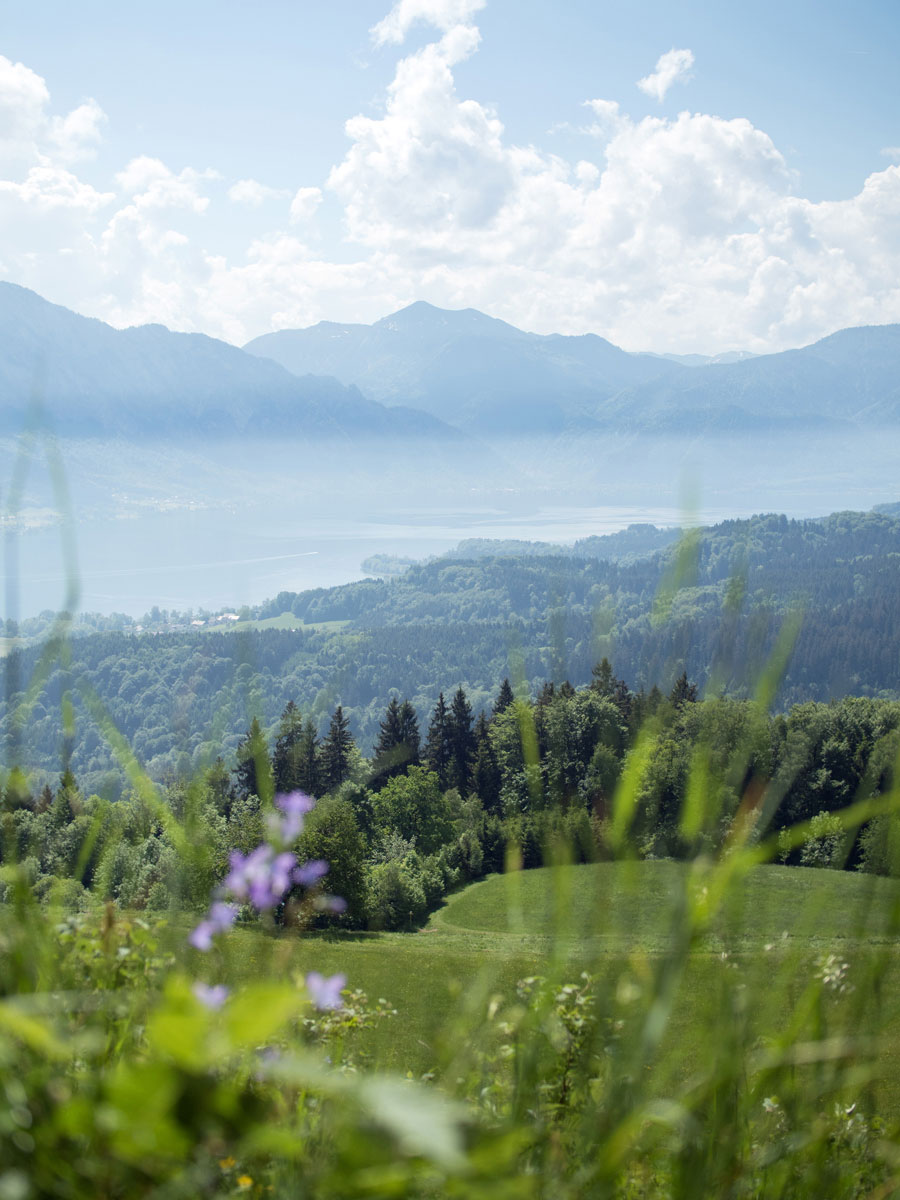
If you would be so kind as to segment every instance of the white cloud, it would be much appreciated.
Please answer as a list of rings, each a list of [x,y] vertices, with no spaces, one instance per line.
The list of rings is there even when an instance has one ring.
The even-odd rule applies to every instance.
[[[397,0],[390,13],[370,30],[374,43],[379,46],[402,43],[413,24],[420,22],[430,24],[445,33],[459,25],[467,25],[475,14],[485,7],[486,0]]]
[[[73,162],[83,158],[89,158],[95,156],[97,144],[101,141],[102,135],[101,129],[107,120],[106,114],[94,99],[89,99],[64,117],[55,117],[50,120],[49,137],[64,161]]]
[[[210,169],[199,171],[192,168],[186,168],[176,175],[161,160],[147,156],[139,156],[128,163],[125,169],[116,175],[116,181],[123,193],[132,197],[134,205],[141,209],[151,209],[186,208],[198,214],[205,212],[210,202],[209,197],[201,193],[201,184],[221,178],[217,172]]]
[[[880,153],[884,156],[893,159],[900,159],[900,146],[886,146],[881,149]]]
[[[486,228],[502,206],[513,183],[513,163],[502,142],[503,125],[491,111],[474,101],[460,101],[456,96],[451,67],[477,49],[478,31],[457,26],[441,39],[401,61],[389,90],[386,115],[379,120],[358,115],[347,122],[346,131],[354,143],[343,162],[331,172],[328,183],[344,203],[349,232],[357,240],[379,248],[422,243],[449,248],[458,230]]]
[[[21,63],[15,63],[0,54],[0,137],[7,142],[29,141],[39,136],[44,122],[44,109],[49,102],[50,96],[44,79]]]
[[[308,221],[313,217],[323,199],[322,191],[317,187],[302,187],[295,193],[290,206],[290,221],[295,224]]]
[[[343,206],[347,242],[332,252],[309,248],[304,232],[324,199],[320,187],[302,185],[282,207],[283,226],[260,237],[261,204],[279,193],[248,177],[227,187],[212,170],[174,169],[160,159],[136,154],[104,189],[78,177],[50,137],[49,98],[44,81],[21,65],[0,61],[0,108],[24,158],[14,170],[0,162],[0,224],[4,230],[2,273],[72,307],[123,325],[155,319],[178,329],[200,329],[239,342],[273,327],[309,324],[322,318],[371,321],[418,297],[449,307],[475,306],[535,331],[598,332],[629,349],[776,349],[802,344],[844,325],[900,320],[900,167],[893,164],[871,175],[857,195],[840,202],[813,202],[798,194],[798,182],[769,136],[746,119],[728,120],[700,113],[633,120],[613,99],[587,101],[594,136],[574,162],[511,141],[496,111],[458,92],[453,68],[478,49],[473,5],[424,2],[391,10],[401,37],[414,20],[428,20],[442,31],[431,43],[400,58],[380,116],[353,116],[346,124],[350,144],[325,185]],[[88,145],[102,121],[86,112],[69,123],[69,148]],[[231,248],[225,255],[213,220],[217,203],[227,214]]]
[[[607,140],[621,128],[624,120],[618,102],[611,100],[596,99],[584,101],[584,106],[590,108],[594,115],[595,119],[591,125],[583,128],[582,132],[601,139]]]
[[[287,198],[291,193],[284,189],[276,189],[263,184],[253,179],[241,179],[228,189],[228,197],[232,202],[246,205],[253,208],[258,208],[267,200]]]
[[[88,99],[64,117],[48,113],[50,94],[44,79],[22,63],[15,63],[0,54],[0,169],[16,170],[33,164],[47,156],[65,163],[92,156],[101,137],[101,128],[107,116],[95,100]]]
[[[637,81],[638,88],[647,94],[661,102],[672,85],[677,82],[685,82],[691,78],[690,71],[694,64],[694,55],[690,49],[673,49],[660,56],[653,73]]]
[[[83,214],[92,215],[110,204],[114,197],[114,193],[100,193],[91,186],[81,181],[69,171],[46,162],[40,166],[31,168],[22,182],[0,180],[0,195],[15,199],[38,212],[47,212],[60,209],[78,210]]]

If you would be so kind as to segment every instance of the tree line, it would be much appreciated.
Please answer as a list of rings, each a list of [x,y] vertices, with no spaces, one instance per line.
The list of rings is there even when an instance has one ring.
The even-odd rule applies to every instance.
[[[514,861],[527,868],[541,865],[555,848],[583,862],[623,852],[611,833],[612,810],[624,778],[632,789],[627,852],[644,858],[720,854],[740,821],[751,819],[753,838],[773,837],[803,821],[809,832],[799,844],[785,837],[781,857],[785,862],[892,873],[896,818],[881,815],[849,834],[835,817],[856,800],[889,793],[900,748],[900,703],[857,697],[826,705],[810,701],[773,717],[758,702],[719,696],[700,700],[698,687],[682,672],[668,692],[630,688],[602,658],[584,687],[547,682],[534,700],[518,696],[505,678],[489,709],[476,715],[463,687],[438,697],[424,732],[411,702],[394,695],[384,709],[372,755],[362,755],[338,703],[320,739],[317,723],[291,700],[285,705],[271,743],[257,718],[252,720],[230,764],[222,756],[193,780],[170,780],[155,809],[145,794],[132,793],[117,804],[83,792],[68,765],[55,789],[47,784],[35,795],[24,773],[11,773],[3,790],[2,850],[5,863],[24,862],[40,891],[64,879],[73,897],[100,893],[132,906],[166,907],[173,896],[199,904],[225,871],[231,850],[247,852],[259,842],[274,794],[302,790],[319,800],[300,839],[299,852],[331,863],[328,885],[348,901],[345,914],[320,918],[355,926],[412,927],[450,890]],[[165,810],[190,815],[197,842],[187,864],[168,838]],[[705,784],[702,812],[687,823],[684,816],[701,763]]]

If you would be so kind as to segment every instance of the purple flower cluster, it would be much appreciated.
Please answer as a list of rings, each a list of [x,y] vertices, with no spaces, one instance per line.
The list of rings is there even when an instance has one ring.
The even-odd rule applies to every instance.
[[[286,849],[302,832],[305,815],[313,808],[315,801],[303,792],[288,793],[275,796],[276,813],[271,814],[268,823],[269,839],[247,855],[235,851],[230,854],[230,871],[223,882],[220,896],[251,903],[258,911],[266,911],[278,906],[295,885],[309,888],[319,882],[328,871],[328,864],[321,859],[300,864],[294,854]],[[235,904],[220,899],[212,904],[208,915],[189,935],[189,943],[201,951],[209,950],[216,935],[228,929],[235,921],[238,909]],[[329,904],[337,911],[342,911],[343,903],[335,898]]]
[[[334,1010],[343,1008],[343,1002],[340,994],[347,982],[345,974],[337,974],[327,978],[318,972],[309,972],[306,977],[306,986],[316,1008],[320,1010]]]
[[[328,864],[322,860],[314,860],[301,864],[288,848],[302,832],[305,815],[313,808],[315,800],[298,791],[275,796],[276,812],[269,815],[267,822],[268,840],[246,855],[233,851],[230,856],[230,869],[206,917],[189,935],[189,943],[200,951],[210,951],[215,936],[231,927],[237,917],[238,907],[233,901],[248,902],[259,911],[271,910],[281,903],[294,886],[313,887],[327,874]],[[346,977],[340,974],[327,978],[315,971],[306,977],[306,987],[314,1004],[319,1010],[339,1009],[343,1006],[340,993],[346,983]],[[229,990],[222,985],[212,986],[199,982],[194,985],[194,994],[205,1007],[215,1011],[225,1003]],[[315,897],[316,906],[321,910],[343,912],[347,904],[339,897]]]
[[[305,815],[314,808],[315,800],[299,790],[288,794],[280,794],[275,796],[275,806],[283,815],[271,814],[268,825],[271,842],[280,842],[286,846],[294,842],[303,829]]]
[[[297,860],[291,852],[277,853],[271,845],[264,843],[247,856],[233,851],[230,857],[231,869],[223,884],[226,891],[240,900],[249,900],[254,907],[262,911],[275,907],[290,889],[294,882],[294,872],[297,867]]]
[[[223,1006],[229,994],[229,989],[224,985],[215,985],[211,986],[199,981],[193,985],[193,993],[203,1006],[215,1012]]]
[[[235,905],[219,901],[212,904],[207,918],[203,921],[193,930],[188,939],[191,945],[197,949],[205,952],[211,948],[213,937],[217,934],[225,931],[234,923],[238,911]]]

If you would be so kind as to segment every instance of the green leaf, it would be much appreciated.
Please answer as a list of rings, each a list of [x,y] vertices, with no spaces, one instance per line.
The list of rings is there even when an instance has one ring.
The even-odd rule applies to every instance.
[[[244,990],[230,1001],[223,1012],[226,1034],[232,1048],[251,1048],[265,1042],[282,1028],[300,1010],[302,999],[295,987],[287,985],[254,985]]]
[[[123,1064],[114,1073],[107,1087],[107,1104],[103,1113],[104,1122],[111,1127],[111,1142],[118,1156],[139,1164],[149,1156],[175,1160],[183,1158],[189,1150],[190,1138],[173,1117],[179,1097],[180,1083],[177,1071],[162,1062],[142,1064]]]
[[[359,1100],[371,1119],[387,1130],[407,1153],[420,1155],[444,1167],[457,1169],[464,1164],[462,1128],[465,1110],[434,1091],[415,1083],[393,1078],[375,1076],[361,1080],[358,1090]]]
[[[69,1052],[65,1045],[58,1039],[48,1024],[23,1012],[12,1002],[0,1002],[0,1029],[10,1034],[27,1045],[36,1052],[52,1059],[62,1059],[67,1057]]]

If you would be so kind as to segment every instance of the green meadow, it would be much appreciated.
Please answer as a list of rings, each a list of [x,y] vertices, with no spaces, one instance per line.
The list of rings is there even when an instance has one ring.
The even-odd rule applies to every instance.
[[[492,876],[452,896],[423,929],[413,933],[363,934],[269,933],[239,926],[228,936],[216,964],[235,985],[267,974],[289,979],[311,970],[346,973],[349,987],[387,1001],[397,1013],[357,1037],[353,1047],[376,1065],[416,1076],[431,1072],[450,1085],[467,1074],[473,1057],[489,1046],[494,1035],[488,1013],[514,1003],[517,980],[540,974],[562,986],[589,972],[618,1020],[644,1021],[654,1001],[664,1030],[649,1064],[661,1095],[683,1085],[708,1061],[711,1032],[721,1044],[724,1026],[760,1048],[776,1042],[808,1019],[810,1005],[822,1003],[821,1021],[832,1033],[864,1038],[879,1066],[870,1092],[882,1118],[900,1117],[900,958],[895,947],[900,884],[893,880],[844,872],[763,865],[727,885],[721,903],[715,902],[716,872],[710,867],[661,861],[566,866]]]

